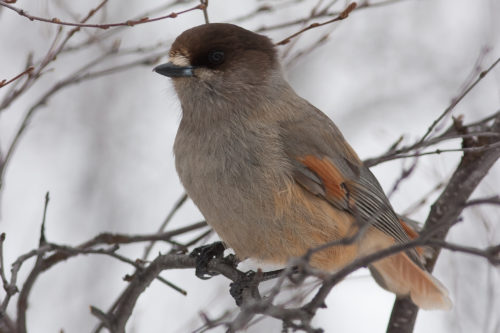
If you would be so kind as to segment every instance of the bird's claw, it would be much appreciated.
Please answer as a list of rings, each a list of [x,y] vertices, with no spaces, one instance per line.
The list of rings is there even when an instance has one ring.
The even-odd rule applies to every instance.
[[[204,280],[209,279],[214,276],[220,274],[209,270],[208,265],[211,260],[217,258],[223,258],[223,254],[225,249],[223,242],[214,242],[214,243],[196,248],[190,253],[190,256],[196,258],[196,268],[195,273],[197,277]]]
[[[246,289],[254,290],[256,286],[255,282],[255,278],[256,272],[250,270],[247,272],[240,275],[238,279],[230,284],[230,295],[234,298],[237,305],[241,306],[243,302],[243,294]]]

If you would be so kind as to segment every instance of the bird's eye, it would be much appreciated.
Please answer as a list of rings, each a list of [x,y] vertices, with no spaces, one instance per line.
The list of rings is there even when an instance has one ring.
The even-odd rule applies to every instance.
[[[214,65],[219,65],[223,63],[225,59],[225,56],[223,51],[217,50],[211,50],[208,54],[208,60],[209,64]]]

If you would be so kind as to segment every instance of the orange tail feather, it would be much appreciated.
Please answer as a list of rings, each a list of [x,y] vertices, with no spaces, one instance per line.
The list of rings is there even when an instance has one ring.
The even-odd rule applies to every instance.
[[[416,264],[404,253],[399,253],[376,262],[372,265],[371,270],[376,281],[386,289],[401,296],[405,295],[409,295],[413,302],[422,309],[447,309],[451,308],[452,304],[445,287],[435,278],[429,273],[422,269]]]

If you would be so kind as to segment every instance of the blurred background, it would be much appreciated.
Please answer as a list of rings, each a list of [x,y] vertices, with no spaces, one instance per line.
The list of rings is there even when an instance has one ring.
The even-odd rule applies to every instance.
[[[83,27],[66,45],[70,48],[48,65],[34,85],[0,113],[0,149],[4,156],[29,108],[55,85],[89,62],[113,50],[117,51],[87,71],[96,72],[125,64],[121,70],[62,88],[34,113],[4,173],[0,199],[0,232],[5,232],[4,259],[7,266],[23,253],[37,247],[45,193],[51,191],[45,234],[50,241],[74,246],[104,231],[135,234],[154,233],[183,191],[175,170],[172,149],[181,111],[170,80],[151,71],[155,64],[135,65],[136,60],[166,54],[175,37],[186,29],[204,23],[203,11],[197,10],[176,17],[140,25],[104,30]],[[388,0],[370,2],[370,6],[359,8],[342,21],[303,33],[297,40],[279,48],[286,77],[297,93],[328,114],[336,123],[363,160],[382,154],[402,135],[404,143],[413,143],[478,74],[500,56],[500,0]],[[51,269],[36,282],[29,301],[28,330],[32,332],[90,332],[99,321],[88,312],[90,304],[106,310],[126,285],[122,277],[133,272],[132,267],[105,256],[77,256]],[[448,287],[455,306],[450,312],[419,312],[415,332],[500,332],[500,271],[480,258],[443,251],[434,274]],[[127,327],[129,332],[191,332],[202,326],[201,312],[214,319],[236,308],[228,290],[229,280],[219,277],[204,281],[197,279],[192,270],[170,270],[161,275],[189,292],[186,297],[155,281],[140,298]],[[210,0],[208,10],[210,21],[234,23],[266,35],[277,42],[311,23],[327,21],[330,17],[318,17],[305,23],[278,25],[307,18],[325,8],[330,12],[340,11],[348,4],[344,1],[292,0]],[[384,332],[395,297],[377,286],[366,270],[360,270],[335,287],[327,301],[328,308],[319,312],[314,323],[329,332]],[[29,52],[35,61],[44,58],[60,26],[28,19],[0,6],[0,79],[12,78],[24,70]],[[420,157],[413,175],[403,181],[390,199],[397,211],[423,222],[439,192],[432,189],[447,180],[460,160],[460,152]],[[464,220],[452,229],[447,240],[482,248],[500,241],[499,210],[492,206],[465,209]],[[109,23],[145,16],[161,16],[197,5],[196,1],[137,1],[111,1],[88,22]],[[466,124],[500,110],[500,67],[488,75],[453,111],[454,116],[463,115]],[[81,19],[99,2],[54,0],[19,1],[13,5],[34,15],[74,22]],[[388,192],[412,159],[385,162],[371,169]],[[168,229],[180,227],[204,219],[190,200],[176,214]],[[500,167],[497,163],[475,192],[474,198],[498,194]],[[258,322],[248,332],[279,332],[280,322],[270,319]],[[119,252],[133,259],[141,257],[145,244],[122,246]],[[22,268],[18,281],[22,282],[32,266],[32,260]],[[442,144],[439,148],[460,148],[459,139]],[[156,244],[152,254],[168,249],[165,244]],[[0,89],[0,101],[8,92],[9,86]],[[89,47],[81,43],[97,38]],[[14,314],[15,303],[11,303],[8,312]],[[60,42],[71,28],[65,27]],[[452,119],[446,119],[443,126],[448,128]],[[254,268],[251,262],[243,266]]]

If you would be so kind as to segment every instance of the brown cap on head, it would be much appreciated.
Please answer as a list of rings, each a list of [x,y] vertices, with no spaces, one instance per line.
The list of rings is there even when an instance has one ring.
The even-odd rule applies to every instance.
[[[251,68],[258,71],[265,71],[277,65],[277,58],[274,44],[266,37],[252,32],[232,24],[214,23],[197,26],[185,31],[174,41],[169,53],[169,63],[158,66],[154,70],[159,73],[171,77],[187,77],[194,76],[197,68],[210,70],[225,71],[234,69]]]

